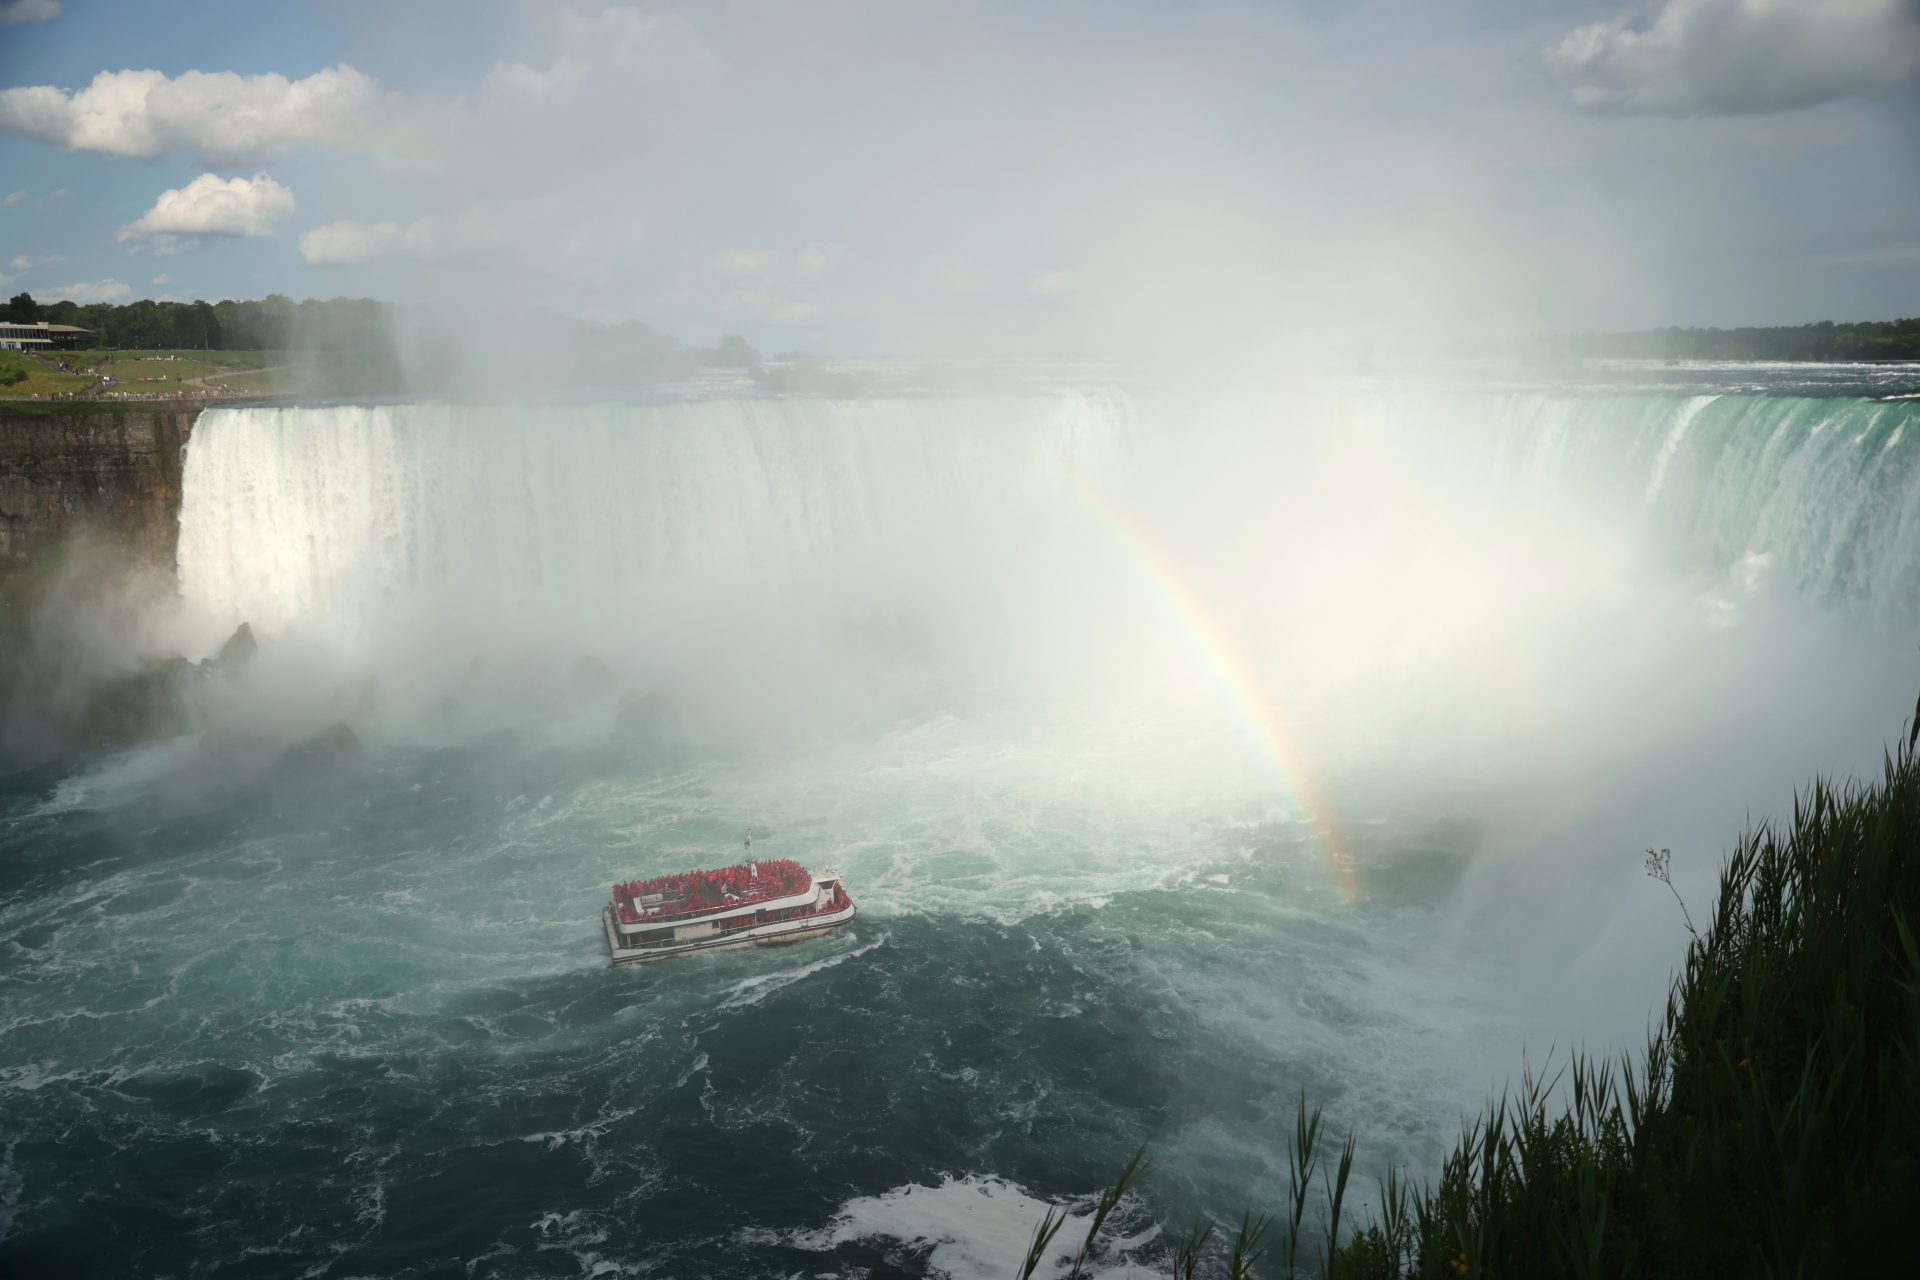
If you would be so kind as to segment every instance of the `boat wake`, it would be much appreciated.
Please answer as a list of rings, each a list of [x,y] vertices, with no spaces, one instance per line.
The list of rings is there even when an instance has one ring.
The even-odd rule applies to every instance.
[[[859,947],[804,964],[793,969],[747,978],[731,986],[717,1008],[723,1010],[756,1005],[778,992],[816,973],[833,968],[850,959],[867,954],[889,941],[891,934],[884,931],[878,938]]]

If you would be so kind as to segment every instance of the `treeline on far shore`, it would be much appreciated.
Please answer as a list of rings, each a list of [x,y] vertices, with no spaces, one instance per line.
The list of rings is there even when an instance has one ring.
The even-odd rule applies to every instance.
[[[349,357],[366,374],[402,357],[412,366],[456,363],[457,348],[484,344],[523,352],[567,352],[561,363],[590,382],[669,381],[699,368],[732,367],[759,372],[760,356],[739,337],[725,337],[712,347],[690,346],[641,322],[595,323],[540,310],[479,316],[467,309],[344,298],[295,300],[276,293],[257,300],[141,301],[81,305],[67,300],[43,303],[22,292],[0,306],[0,321],[70,324],[90,329],[101,348],[120,349],[306,352]],[[1813,361],[1920,360],[1920,316],[1894,320],[1723,329],[1669,327],[1642,331],[1568,334],[1544,340],[1543,349],[1559,355],[1606,358]],[[812,363],[801,353],[790,353],[783,363]]]
[[[526,388],[623,388],[675,382],[715,370],[736,370],[773,390],[855,391],[854,378],[827,370],[804,352],[784,352],[769,364],[744,338],[728,334],[709,346],[688,344],[638,321],[598,323],[541,311],[478,314],[466,308],[345,298],[295,300],[276,293],[260,299],[186,302],[143,300],[120,304],[43,303],[22,292],[0,305],[0,321],[66,323],[91,330],[99,349],[276,353],[276,362],[298,367],[303,391],[331,394],[374,394],[410,391],[458,392]]]
[[[65,300],[43,303],[22,292],[0,307],[0,321],[69,324],[92,330],[96,345],[104,349],[304,352],[352,358],[364,368],[399,356],[431,362],[442,354],[437,348],[479,344],[520,351],[570,348],[581,355],[616,360],[622,369],[669,378],[697,366],[753,367],[759,356],[740,338],[726,338],[713,348],[692,348],[642,323],[597,324],[540,311],[479,317],[461,309],[344,298],[301,300],[274,293],[258,300],[141,301],[81,305]]]
[[[1616,358],[1786,361],[1833,361],[1920,360],[1920,316],[1898,320],[1840,323],[1829,321],[1796,326],[1756,327],[1725,329],[1672,327],[1634,332],[1577,334],[1569,340],[1574,355]]]
[[[276,293],[261,299],[186,302],[142,300],[119,304],[101,302],[82,305],[68,300],[41,303],[23,291],[0,307],[0,322],[71,324],[93,331],[98,347],[116,349],[284,350],[292,349],[345,350],[368,348],[389,340],[392,306],[377,301],[343,298],[297,302]]]

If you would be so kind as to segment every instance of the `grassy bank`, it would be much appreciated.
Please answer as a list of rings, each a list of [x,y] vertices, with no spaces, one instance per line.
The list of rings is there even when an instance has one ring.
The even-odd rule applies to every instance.
[[[1296,1196],[1279,1210],[1265,1272],[1326,1275],[1342,1280],[1483,1277],[1905,1276],[1920,1251],[1920,769],[1915,760],[1916,724],[1872,785],[1813,783],[1785,825],[1764,824],[1744,835],[1722,870],[1717,902],[1694,938],[1659,1027],[1643,1052],[1621,1062],[1577,1058],[1544,1077],[1530,1076],[1470,1124],[1433,1185],[1394,1180],[1379,1189],[1380,1215],[1334,1248],[1351,1148],[1331,1154],[1305,1108],[1292,1145]],[[1210,1274],[1194,1249],[1176,1258],[1176,1275]],[[1218,1250],[1216,1272],[1239,1276],[1239,1260]],[[1301,1189],[1308,1189],[1324,1223],[1310,1244],[1313,1221]],[[1664,880],[1662,855],[1649,852],[1648,871]]]
[[[81,391],[95,384],[91,377],[53,368],[21,352],[0,351],[0,398],[19,396],[36,396]]]
[[[185,394],[279,395],[308,388],[327,364],[308,353],[248,350],[231,351],[181,349],[125,351],[115,350],[62,351],[33,353],[0,352],[0,400],[60,394],[98,393],[101,397]]]

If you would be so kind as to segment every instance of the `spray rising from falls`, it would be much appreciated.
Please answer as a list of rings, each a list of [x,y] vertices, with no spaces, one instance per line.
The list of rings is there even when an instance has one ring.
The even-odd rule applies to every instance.
[[[1164,720],[1172,709],[1236,729],[1247,792],[1273,788],[1310,828],[1336,883],[1352,894],[1356,876],[1315,781],[1379,749],[1387,725],[1403,751],[1424,725],[1454,755],[1484,726],[1476,752],[1606,715],[1617,694],[1725,659],[1692,635],[1629,670],[1600,669],[1636,645],[1646,613],[1675,613],[1683,630],[1728,629],[1761,604],[1878,627],[1910,620],[1920,588],[1920,403],[1859,398],[1315,388],[1287,397],[1209,404],[1103,394],[979,398],[721,400],[663,405],[542,408],[422,406],[209,410],[190,443],[180,545],[181,591],[217,631],[243,620],[370,669],[390,701],[444,709],[489,670],[548,699],[526,656],[607,662],[631,688],[669,687],[716,719],[730,705],[761,734],[784,713],[815,730],[849,705],[887,717],[1042,702]]]

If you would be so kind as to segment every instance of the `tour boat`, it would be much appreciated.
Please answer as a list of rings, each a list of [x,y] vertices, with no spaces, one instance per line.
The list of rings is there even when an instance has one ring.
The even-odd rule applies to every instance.
[[[815,876],[799,863],[786,859],[755,861],[749,839],[747,861],[731,867],[672,874],[613,885],[613,900],[603,910],[603,922],[614,965],[640,963],[675,956],[752,946],[781,944],[826,935],[852,921],[857,913],[834,869]]]

